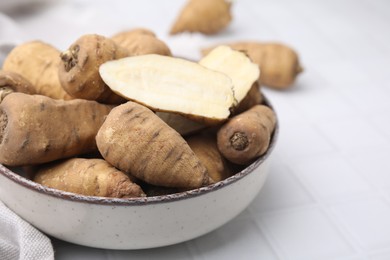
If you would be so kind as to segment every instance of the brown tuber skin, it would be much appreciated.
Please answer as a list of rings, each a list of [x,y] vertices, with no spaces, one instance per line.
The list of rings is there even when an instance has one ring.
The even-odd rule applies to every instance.
[[[150,184],[158,186],[181,188],[197,188],[209,184],[209,177],[206,169],[199,160],[183,138],[177,132],[171,128],[149,109],[136,103],[130,101],[114,108],[107,117],[96,137],[97,146],[104,159],[117,168],[126,173],[128,173]]]
[[[121,32],[115,35],[111,38],[115,43],[128,50],[130,56],[135,56],[149,54],[156,54],[168,56],[171,56],[171,52],[167,45],[156,37],[156,36],[151,30],[141,28],[137,28],[132,30]]]
[[[40,95],[30,95],[22,93],[14,93],[7,95],[0,105],[0,163],[10,166],[23,166],[44,163],[81,154],[93,152],[97,150],[95,139],[96,134],[110,110],[112,106],[104,105],[93,101],[81,100],[56,100]]]
[[[48,187],[60,190],[88,196],[112,197],[121,198],[142,197],[146,196],[140,187],[136,184],[125,174],[112,166],[102,159],[93,159],[74,158],[63,161],[49,164],[39,169],[34,178],[34,181]]]
[[[260,90],[260,87],[258,83],[254,83],[251,88],[248,92],[247,94],[241,102],[235,107],[233,111],[233,115],[236,115],[241,113],[245,111],[258,104],[259,104],[263,103],[264,99],[264,97]]]
[[[28,81],[31,86],[28,86],[29,91],[24,91],[20,89],[16,91],[32,94],[44,95],[56,99],[69,100],[73,98],[65,92],[62,87],[58,77],[58,69],[60,62],[60,51],[50,45],[40,41],[32,41],[20,45],[14,48],[5,59],[3,66],[3,70],[6,72],[13,72],[18,74]]]
[[[64,90],[72,96],[76,98],[91,100],[95,100],[102,103],[113,104],[123,103],[126,100],[111,91],[109,87],[104,83],[99,74],[99,66],[107,61],[121,58],[129,56],[129,52],[124,48],[115,43],[114,41],[106,37],[94,34],[89,34],[81,37],[75,42],[65,51],[60,54],[61,58],[61,62],[58,73],[61,84]]]
[[[231,2],[226,0],[189,0],[180,13],[176,20],[171,29],[170,34],[173,35],[185,32],[197,32],[208,35],[216,34],[228,26],[232,19],[231,12]]]
[[[282,44],[276,43],[245,42],[244,42],[236,42],[238,43],[225,44],[236,50],[245,51],[254,63],[258,64],[261,72],[259,81],[263,85],[277,89],[285,89],[291,86],[294,82],[296,78],[303,70],[299,62],[299,58],[296,52],[288,46]],[[213,49],[214,47],[202,50],[203,55],[205,55]]]
[[[217,144],[216,137],[212,135],[201,134],[197,134],[190,137],[186,139],[188,144],[195,154],[206,168],[211,179],[215,182],[223,180],[231,176],[233,172],[230,168],[227,161],[221,154],[218,149]]]
[[[30,94],[35,94],[34,91],[34,86],[27,80],[22,76],[17,73],[6,71],[0,70],[0,104],[4,98],[8,95],[14,92],[20,92]]]
[[[256,105],[250,109],[232,118],[221,127],[217,134],[217,142],[219,151],[223,154],[223,156],[231,162],[242,165],[248,164],[254,159],[265,153],[269,145],[272,133],[274,131],[276,122],[276,115],[270,108],[264,105]]]

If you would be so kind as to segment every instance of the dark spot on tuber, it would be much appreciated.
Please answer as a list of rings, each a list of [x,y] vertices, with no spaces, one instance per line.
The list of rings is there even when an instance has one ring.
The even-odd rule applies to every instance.
[[[246,134],[242,132],[235,132],[230,138],[230,143],[233,148],[238,151],[241,151],[248,147],[249,143],[248,139]]]
[[[80,45],[76,45],[65,51],[60,54],[61,59],[64,63],[64,67],[66,72],[69,72],[72,68],[76,66],[78,62],[78,53],[80,49]]]

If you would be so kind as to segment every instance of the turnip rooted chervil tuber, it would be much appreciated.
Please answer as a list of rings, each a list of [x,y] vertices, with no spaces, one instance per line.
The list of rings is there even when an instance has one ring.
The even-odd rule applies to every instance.
[[[159,186],[183,188],[197,188],[209,184],[210,180],[207,170],[196,156],[182,137],[176,131],[171,128],[149,109],[134,102],[130,101],[114,108],[107,117],[96,137],[97,146],[104,159],[121,171],[128,173],[150,184]]]
[[[252,62],[248,56],[244,53],[233,49],[227,46],[219,46],[212,50],[204,57],[199,61],[199,64],[209,69],[217,71],[223,73],[228,76],[232,79],[234,94],[235,98],[238,103],[242,101],[245,97],[251,88],[253,84],[257,81],[260,75],[260,71],[258,65]]]
[[[285,89],[291,86],[294,82],[296,78],[303,70],[300,64],[298,53],[290,47],[286,45],[278,43],[268,43],[249,41],[251,42],[238,42],[225,44],[236,50],[245,51],[255,64],[256,63],[260,67],[261,73],[259,80],[262,85],[278,89]],[[205,55],[214,49],[212,46],[211,48],[203,49],[202,52]]]
[[[96,143],[94,138],[98,130],[112,107],[107,105],[100,104],[94,101],[80,100],[55,100],[45,96],[37,95],[30,95],[22,93],[13,93],[6,96],[0,105],[0,163],[10,166],[34,165],[48,162],[59,159],[86,153],[97,151]]]
[[[233,117],[220,128],[217,134],[217,142],[219,150],[225,158],[234,163],[244,165],[249,163],[266,152],[270,142],[272,134],[275,128],[276,120],[276,116],[272,109],[264,105],[256,105],[250,109]]]
[[[3,67],[3,71],[17,73],[32,84],[28,86],[29,91],[25,93],[44,95],[56,99],[63,99],[68,100],[73,98],[65,92],[61,85],[58,75],[58,70],[61,62],[60,55],[60,51],[48,44],[40,41],[31,41],[18,45],[9,53],[4,62]]]
[[[116,169],[112,165],[101,159],[95,159],[73,158],[70,159],[48,164],[39,169],[34,177],[34,181],[43,185],[65,191],[84,195],[95,196],[125,198],[145,196],[145,195],[141,188],[136,184],[132,182],[131,178],[122,172]]]
[[[205,68],[197,63],[182,59],[152,54],[125,58],[107,62],[100,66],[100,74],[105,83],[116,93],[128,99],[142,104],[154,110],[173,112],[186,115],[203,122],[214,123],[218,123],[227,119],[230,114],[230,111],[235,104],[235,100],[233,88],[233,83],[230,77],[220,72]]]

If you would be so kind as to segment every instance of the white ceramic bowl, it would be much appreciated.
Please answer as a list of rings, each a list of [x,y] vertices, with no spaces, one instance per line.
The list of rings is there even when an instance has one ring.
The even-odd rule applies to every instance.
[[[266,153],[246,168],[235,175],[213,185],[190,191],[175,194],[145,198],[125,199],[117,199],[76,195],[72,193],[64,192],[49,188],[33,182],[17,173],[5,167],[0,164],[0,199],[11,209],[24,219],[42,231],[56,238],[77,244],[106,249],[137,249],[159,247],[179,243],[202,235],[216,229],[235,217],[246,208],[259,192],[266,179],[268,172],[269,159],[276,142],[278,130],[277,126],[272,138],[270,147]]]

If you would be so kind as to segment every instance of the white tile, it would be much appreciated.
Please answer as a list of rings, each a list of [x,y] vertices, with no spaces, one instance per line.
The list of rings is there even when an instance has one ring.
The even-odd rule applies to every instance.
[[[259,194],[251,204],[249,208],[252,213],[255,214],[264,213],[268,211],[288,208],[310,204],[314,202],[312,198],[301,184],[286,166],[277,162],[271,164],[267,181]]]
[[[316,124],[321,132],[326,136],[328,140],[332,142],[339,150],[348,152],[353,151],[357,149],[367,149],[375,147],[387,146],[389,145],[388,141],[383,134],[377,131],[372,125],[367,123],[366,119],[363,117],[356,116],[354,117],[350,117],[343,120],[330,120],[320,121]]]
[[[346,203],[335,204],[332,208],[335,214],[345,226],[349,233],[357,240],[359,244],[364,250],[383,249],[390,249],[390,207],[386,202],[379,198],[373,198],[364,200],[350,201]]]
[[[335,91],[336,90],[342,88],[348,88],[351,93],[354,90],[350,90],[357,82],[365,84],[369,84],[373,80],[366,73],[362,73],[362,71],[359,66],[360,64],[355,61],[347,59],[333,59],[333,60],[321,62],[314,63],[314,62],[310,64],[313,68],[319,71],[320,75],[328,81]]]
[[[196,239],[188,242],[189,246],[195,247],[199,256],[195,259],[219,259],[223,260],[228,259],[265,259],[269,260],[278,259],[262,233],[253,220],[234,219],[234,220],[225,225],[221,228],[213,232]]]
[[[389,260],[390,258],[390,252],[388,251],[386,252],[374,253],[368,256],[368,259],[371,260]]]
[[[379,149],[359,150],[352,152],[348,153],[346,157],[351,164],[357,172],[363,176],[365,176],[367,181],[373,184],[377,187],[384,189],[390,189],[390,170],[389,149],[385,148],[381,150]]]
[[[332,154],[319,156],[310,158],[310,160],[304,161],[291,166],[293,171],[302,181],[308,189],[322,200],[335,200],[353,197],[372,192],[372,189],[360,175],[343,159],[339,153],[334,153]]]
[[[144,250],[106,250],[106,253],[110,260],[134,259],[140,260],[155,259],[167,260],[193,259],[193,258],[185,243],[181,243],[176,245],[163,247]]]
[[[356,82],[352,84],[348,87],[336,89],[349,103],[353,104],[356,109],[356,115],[361,115],[370,117],[374,115],[379,112],[386,111],[390,111],[390,104],[389,100],[390,94],[390,84],[385,81],[378,81],[372,80],[370,83]],[[390,60],[387,66],[390,68]],[[366,90],[370,89],[370,91]]]
[[[347,117],[352,116],[356,113],[356,110],[351,102],[347,99],[341,95],[334,91],[333,87],[325,86],[321,89],[316,89],[314,93],[314,91],[306,93],[302,93],[302,95],[295,97],[292,101],[296,107],[300,110],[301,114],[305,115],[310,121],[315,122],[319,119],[329,119],[333,120],[338,119],[343,119]]]
[[[274,109],[278,118],[280,124],[282,125],[286,123],[290,123],[305,122],[305,120],[302,116],[301,112],[295,108],[291,101],[290,96],[285,93],[281,93],[280,91],[276,91],[262,86],[262,90],[265,96],[267,97]]]
[[[262,226],[271,238],[278,250],[286,260],[305,260],[335,259],[338,257],[346,257],[353,254],[353,250],[342,236],[338,230],[324,213],[324,212],[315,207],[310,207],[306,208],[302,208],[286,211],[277,212],[263,215],[260,222],[257,223]]]
[[[107,250],[85,247],[73,244],[63,241],[57,239],[51,238],[53,245],[55,253],[55,260],[65,260],[69,259],[76,260],[107,260],[109,259],[106,253]]]
[[[312,125],[307,122],[303,121],[280,124],[279,139],[275,148],[275,152],[282,154],[285,160],[291,161],[295,161],[297,158],[302,159],[306,159],[307,156],[314,156],[318,154],[328,153],[334,151],[335,147]]]
[[[373,125],[377,130],[383,134],[390,140],[390,107],[389,109],[381,112],[376,113],[369,118],[369,119],[373,124]]]

